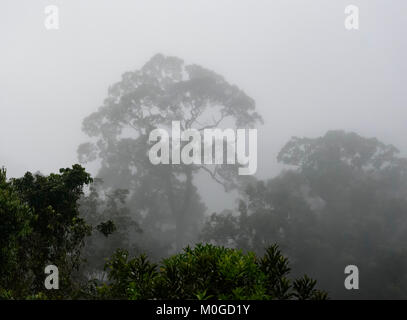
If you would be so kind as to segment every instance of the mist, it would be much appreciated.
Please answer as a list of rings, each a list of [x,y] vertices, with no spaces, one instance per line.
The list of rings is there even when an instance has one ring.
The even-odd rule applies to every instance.
[[[344,9],[350,1],[257,0],[186,1],[76,0],[2,0],[0,7],[0,122],[0,166],[7,168],[8,177],[21,177],[28,171],[47,175],[78,162],[78,147],[90,139],[82,129],[84,119],[99,109],[108,95],[108,88],[120,81],[124,73],[139,70],[157,53],[180,58],[187,64],[196,64],[222,75],[227,82],[240,88],[255,101],[256,109],[265,122],[257,125],[258,150],[256,179],[265,181],[276,177],[290,166],[277,160],[278,153],[293,136],[312,138],[323,137],[329,130],[343,130],[369,138],[374,137],[399,149],[401,157],[407,156],[406,95],[404,86],[407,81],[407,40],[405,36],[407,3],[403,1],[354,0],[360,11],[360,30],[350,31],[344,27]],[[227,192],[207,175],[199,174],[193,179],[204,206],[204,217],[227,210],[237,211],[239,195],[236,190]],[[59,30],[46,30],[44,7],[55,4],[59,9]],[[94,177],[99,175],[100,161],[81,164]]]

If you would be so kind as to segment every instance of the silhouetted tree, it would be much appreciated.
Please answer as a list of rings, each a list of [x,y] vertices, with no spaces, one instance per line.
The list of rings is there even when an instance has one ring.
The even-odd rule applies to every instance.
[[[250,250],[260,251],[269,243],[277,242],[292,260],[294,273],[306,273],[318,279],[322,285],[337,297],[382,298],[406,298],[407,279],[404,268],[407,264],[406,238],[407,232],[407,159],[400,157],[396,148],[374,139],[365,138],[353,133],[346,133],[342,131],[330,131],[325,136],[317,138],[292,138],[282,149],[277,159],[292,168],[267,181],[259,181],[246,189],[246,195],[241,200],[238,215],[226,214],[216,214],[211,216],[203,230],[203,240]],[[345,265],[356,264],[361,272],[361,289],[356,293],[345,290],[343,283]]]
[[[175,226],[175,239],[167,238],[166,243],[175,241],[177,249],[181,249],[186,241],[194,238],[198,230],[197,225],[203,215],[205,208],[201,201],[194,182],[194,176],[200,171],[208,172],[215,181],[220,183],[228,190],[236,186],[237,178],[237,166],[229,165],[214,165],[210,167],[203,165],[154,165],[149,162],[148,151],[151,145],[148,141],[149,133],[156,128],[170,128],[172,121],[180,121],[181,129],[196,128],[202,132],[205,128],[221,127],[226,125],[230,127],[250,128],[262,119],[255,111],[255,102],[237,87],[226,82],[220,75],[196,65],[186,65],[181,59],[157,54],[139,70],[123,74],[122,80],[109,88],[109,95],[97,112],[93,113],[83,121],[83,131],[91,137],[95,137],[96,142],[83,144],[77,149],[81,161],[100,160],[101,166],[98,176],[103,179],[107,187],[128,189],[130,193],[129,202],[132,210],[139,211],[144,218],[140,225],[148,232],[162,234]]]

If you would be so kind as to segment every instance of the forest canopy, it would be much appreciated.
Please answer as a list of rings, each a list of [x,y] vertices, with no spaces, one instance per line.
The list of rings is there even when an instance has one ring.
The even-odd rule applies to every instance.
[[[147,154],[151,145],[147,138],[152,130],[170,127],[173,121],[178,122],[183,130],[194,128],[200,133],[207,128],[255,128],[264,121],[257,111],[255,100],[217,73],[197,65],[189,65],[179,58],[156,54],[139,70],[124,73],[121,80],[110,87],[103,105],[83,120],[83,130],[90,140],[78,146],[78,158],[81,163],[48,175],[28,172],[21,178],[7,178],[5,167],[0,172],[0,297],[6,299],[310,299],[343,298],[407,298],[407,246],[407,159],[401,156],[398,149],[375,138],[366,138],[354,132],[332,130],[319,137],[292,137],[282,148],[277,157],[284,169],[273,177],[238,176],[238,164],[152,164]],[[205,174],[211,183],[220,185],[225,192],[234,191],[238,200],[235,208],[209,214],[199,187],[199,180]],[[356,264],[362,275],[359,291],[346,290],[344,286],[344,268]],[[53,264],[59,269],[59,290],[47,290],[44,286],[44,268]],[[94,179],[83,166],[93,160],[100,164]]]

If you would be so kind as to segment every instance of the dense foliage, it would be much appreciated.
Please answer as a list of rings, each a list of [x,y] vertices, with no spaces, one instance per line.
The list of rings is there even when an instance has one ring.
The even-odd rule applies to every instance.
[[[165,259],[159,264],[153,264],[143,255],[131,259],[126,251],[118,250],[108,262],[106,266],[110,283],[99,289],[99,294],[103,297],[111,298],[146,299],[254,299],[258,300],[269,299],[327,299],[326,293],[315,288],[316,282],[306,276],[293,280],[288,279],[289,270],[288,261],[281,253],[276,245],[267,248],[264,257],[259,258],[252,252],[245,254],[238,250],[215,246],[198,244],[194,249],[187,247],[183,252]]]
[[[54,297],[70,296],[76,289],[71,277],[76,269],[78,270],[81,260],[80,258],[85,236],[90,234],[92,228],[79,216],[78,201],[83,193],[83,186],[92,182],[89,174],[79,165],[75,165],[71,168],[61,169],[59,174],[52,174],[48,175],[26,173],[23,178],[7,181],[4,169],[0,174],[0,196],[1,260],[0,288],[2,296],[10,296],[16,298],[26,298],[33,294],[40,294],[45,291],[44,284],[44,267],[53,264],[58,266],[60,270],[60,285],[65,291],[54,291],[46,293]]]
[[[326,299],[326,293],[315,289],[316,282],[305,276],[292,282],[288,277],[289,269],[288,263],[276,246],[269,247],[264,257],[259,259],[252,253],[244,255],[241,251],[208,245],[197,245],[195,249],[187,247],[184,252],[165,259],[158,265],[148,260],[144,254],[131,259],[127,250],[120,247],[129,247],[128,236],[133,232],[140,232],[136,223],[128,215],[125,207],[121,207],[117,201],[122,202],[124,193],[119,189],[102,202],[93,184],[87,195],[83,196],[83,187],[93,181],[80,165],[75,165],[70,169],[61,169],[59,174],[44,175],[27,173],[23,178],[7,180],[5,170],[0,171],[0,204],[1,248],[0,297],[10,299],[76,299],[80,298],[93,299],[270,299]],[[59,268],[59,290],[46,290],[44,284],[44,268],[51,264]],[[86,238],[91,236],[93,230],[93,236],[104,237],[107,248],[101,248],[93,241],[87,241],[86,251],[84,247]],[[79,202],[84,210],[90,210],[88,217],[98,212],[102,213],[92,221],[86,221],[79,216]],[[110,220],[102,221],[104,210],[111,210],[117,213],[116,222]],[[115,250],[104,267],[106,278],[100,272],[104,259],[111,250]],[[91,262],[83,258],[92,258]],[[124,229],[130,234],[123,234]]]

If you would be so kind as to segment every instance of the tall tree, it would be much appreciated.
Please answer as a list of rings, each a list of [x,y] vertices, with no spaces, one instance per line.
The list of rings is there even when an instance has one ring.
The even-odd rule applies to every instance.
[[[205,209],[200,200],[194,181],[196,174],[201,171],[207,172],[213,179],[224,186],[227,190],[237,186],[237,166],[227,165],[152,165],[148,157],[148,151],[151,146],[148,141],[149,133],[155,128],[170,128],[172,121],[180,121],[181,129],[196,128],[201,132],[206,128],[226,127],[250,128],[262,119],[255,111],[255,101],[236,86],[230,84],[221,76],[198,65],[186,65],[181,59],[157,54],[139,70],[123,74],[122,80],[109,88],[108,95],[102,106],[83,121],[83,131],[96,140],[79,146],[78,151],[81,162],[100,160],[101,166],[98,176],[103,179],[108,187],[129,189],[130,193],[130,203],[145,216],[151,228],[156,227],[156,231],[161,232],[170,225],[175,225],[175,241],[177,249],[181,249],[189,235],[196,234],[196,222],[202,215]]]

